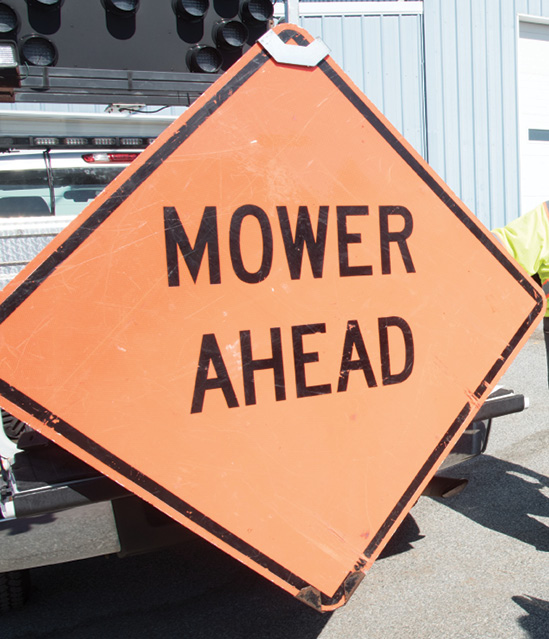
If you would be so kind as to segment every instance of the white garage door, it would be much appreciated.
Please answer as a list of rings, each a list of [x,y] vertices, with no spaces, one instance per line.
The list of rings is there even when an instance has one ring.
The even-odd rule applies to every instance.
[[[529,22],[521,22],[518,57],[519,123],[521,166],[521,200],[522,214],[541,202],[549,200],[549,25]]]

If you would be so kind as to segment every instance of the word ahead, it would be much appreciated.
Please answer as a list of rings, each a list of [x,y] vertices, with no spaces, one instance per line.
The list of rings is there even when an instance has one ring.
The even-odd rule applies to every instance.
[[[241,281],[252,284],[265,280],[270,273],[273,260],[273,232],[269,218],[264,209],[252,204],[247,204],[236,209],[231,218],[229,232],[229,244],[231,263],[235,274]],[[204,211],[195,242],[193,246],[174,207],[164,207],[164,223],[169,287],[180,286],[178,247],[194,282],[196,282],[206,248],[208,252],[209,278],[211,284],[221,284],[221,278],[217,210],[216,206],[207,206]],[[309,258],[314,278],[321,278],[323,274],[329,211],[329,206],[320,206],[316,230],[314,234],[308,207],[299,205],[295,233],[292,232],[286,206],[276,206],[277,215],[291,278],[300,280],[305,247]],[[405,206],[379,206],[379,243],[381,251],[381,275],[391,274],[391,243],[399,249],[407,273],[414,273],[415,269],[407,242],[413,230],[413,220],[410,211]],[[369,276],[375,272],[370,264],[349,265],[349,245],[362,243],[361,234],[348,232],[347,221],[349,216],[366,216],[370,213],[368,206],[336,206],[338,259],[340,277]],[[261,263],[257,271],[250,271],[245,268],[242,255],[241,238],[242,224],[247,217],[257,220],[263,244],[258,249],[261,253]],[[402,227],[399,231],[390,230],[390,218],[401,218]]]
[[[403,382],[411,375],[414,361],[414,346],[412,332],[406,321],[398,317],[384,317],[378,319],[379,347],[382,385],[386,386]],[[236,394],[215,335],[206,333],[202,340],[191,410],[191,414],[202,412],[206,390],[221,389],[229,408],[239,407]],[[254,373],[259,370],[273,369],[275,400],[280,401],[287,399],[281,335],[281,328],[270,328],[272,354],[270,358],[252,359],[251,331],[240,331],[240,343],[242,363],[242,378],[246,405],[256,405]],[[319,361],[319,353],[315,351],[305,351],[303,336],[326,332],[326,324],[318,323],[291,327],[293,350],[293,365],[297,398],[331,394],[333,386],[329,383],[307,385],[305,365]],[[358,322],[348,321],[342,348],[342,354],[338,377],[337,392],[347,391],[349,372],[361,370],[368,387],[377,387],[377,382]],[[396,373],[392,370],[389,343],[389,327],[397,328],[404,340],[405,361],[400,371]],[[211,365],[215,371],[215,377],[207,376]]]

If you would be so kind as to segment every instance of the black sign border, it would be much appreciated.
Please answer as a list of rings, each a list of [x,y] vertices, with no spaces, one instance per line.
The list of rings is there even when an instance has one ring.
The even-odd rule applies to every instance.
[[[330,596],[319,592],[306,581],[237,536],[101,446],[97,443],[8,383],[0,379],[0,394],[23,410],[102,463],[144,490],[243,555],[249,558],[300,592],[314,591],[314,595],[302,597],[310,605],[325,610],[334,608],[349,596],[349,584],[358,583],[354,578],[367,559],[372,557],[387,534],[471,412],[471,404],[467,402],[385,521],[334,594]],[[206,102],[142,165],[93,213],[7,297],[0,306],[0,325],[4,322],[120,205],[190,136],[270,59],[267,53],[261,50]],[[535,306],[475,391],[475,397],[480,398],[522,339],[543,308],[544,301],[529,278],[525,278],[505,253],[480,230],[465,211],[371,109],[352,85],[325,59],[317,65],[326,76],[431,190],[500,263],[535,301]],[[297,45],[306,46],[310,41],[290,27],[286,27],[279,34],[284,41],[293,40]]]

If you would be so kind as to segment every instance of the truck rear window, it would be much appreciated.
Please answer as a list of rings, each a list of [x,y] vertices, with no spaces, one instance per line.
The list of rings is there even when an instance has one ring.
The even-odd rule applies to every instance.
[[[92,166],[94,167],[62,168],[53,168],[51,172],[53,187],[53,202],[46,169],[28,169],[0,171],[0,218],[13,217],[63,215],[78,215],[86,205],[97,196],[110,181],[123,170],[124,166]]]

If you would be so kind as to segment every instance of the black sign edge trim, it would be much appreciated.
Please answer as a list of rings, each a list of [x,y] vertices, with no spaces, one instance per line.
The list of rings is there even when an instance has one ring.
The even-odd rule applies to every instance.
[[[49,277],[60,264],[89,237],[162,162],[264,64],[270,59],[262,50],[232,78],[143,164],[108,199],[8,296],[0,306],[0,324]],[[0,380],[3,395],[9,400],[86,452],[156,497],[163,492],[185,507],[183,512],[166,500],[162,501],[225,543],[271,572],[290,585],[300,590],[311,585],[192,507],[172,493],[118,458],[96,443],[4,381]],[[317,65],[340,91],[426,184],[523,287],[535,299],[539,297],[537,304],[474,393],[479,397],[503,365],[542,308],[543,299],[505,255],[490,242],[455,201],[381,121],[347,82],[324,60]],[[470,405],[466,404],[412,482],[364,552],[366,558],[373,554],[395,521],[470,412]],[[335,606],[344,595],[345,583],[350,571],[332,597],[320,593],[323,606]],[[301,44],[309,42],[300,34],[289,28],[280,36],[287,40],[293,37]],[[189,516],[188,511],[195,513],[203,523],[196,522]],[[102,460],[100,453],[106,459],[111,458],[115,465]],[[23,401],[23,405],[9,397],[18,397]],[[89,449],[76,442],[85,442]],[[151,485],[154,489],[147,489],[144,485]],[[32,406],[36,414],[28,409]]]

